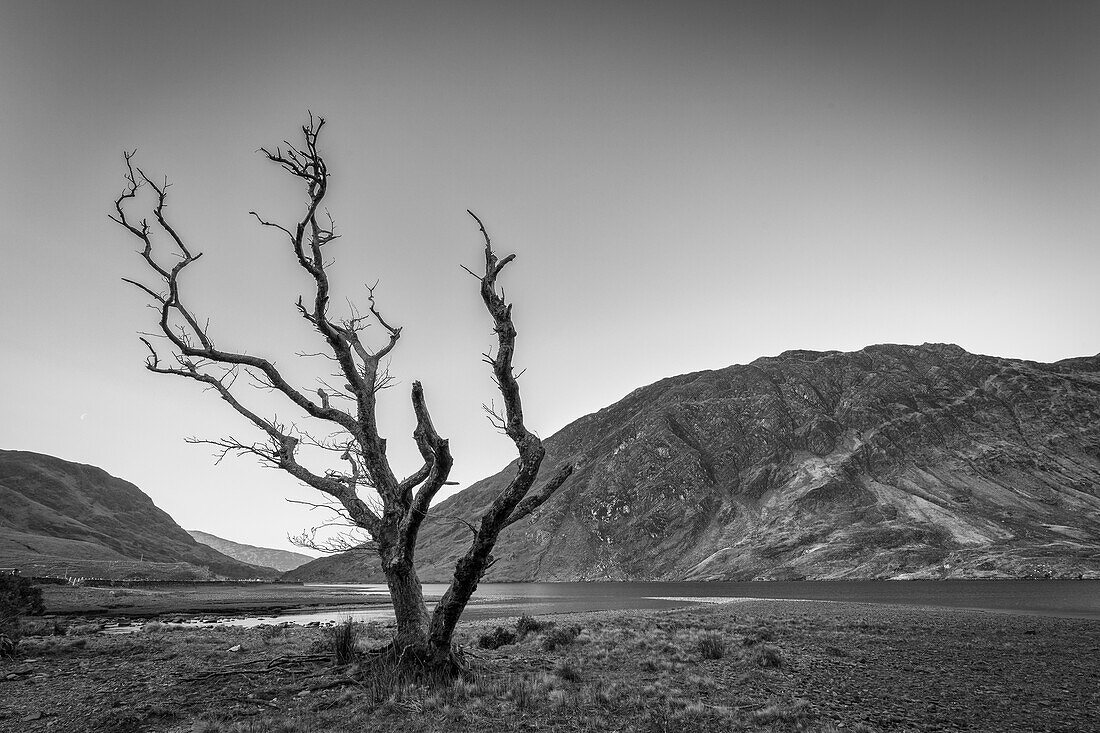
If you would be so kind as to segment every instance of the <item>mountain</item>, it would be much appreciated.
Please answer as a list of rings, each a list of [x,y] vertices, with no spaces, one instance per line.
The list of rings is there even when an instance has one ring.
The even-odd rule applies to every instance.
[[[743,365],[673,377],[639,389],[613,405],[573,422],[545,441],[548,452],[542,475],[548,476],[564,461],[578,469],[537,513],[502,532],[486,581],[696,579],[701,580],[1100,576],[1100,356],[1069,359],[1051,364],[975,355],[953,345],[927,344],[921,346],[875,345],[853,353],[792,351]],[[515,463],[435,506],[419,542],[417,562],[424,580],[447,581],[470,536],[463,521],[474,522],[515,470]],[[377,561],[368,552],[319,559],[294,571],[287,577],[338,580],[378,579]]]
[[[225,555],[245,563],[261,566],[284,572],[294,569],[315,559],[303,554],[289,551],[255,546],[233,542],[199,530],[187,530],[188,534],[197,541],[210,547]]]
[[[0,450],[0,565],[33,568],[71,568],[70,574],[90,574],[100,568],[142,577],[158,577],[171,570],[171,577],[209,577],[213,575],[235,578],[273,577],[271,569],[244,564],[194,540],[137,487],[98,468],[31,452]]]

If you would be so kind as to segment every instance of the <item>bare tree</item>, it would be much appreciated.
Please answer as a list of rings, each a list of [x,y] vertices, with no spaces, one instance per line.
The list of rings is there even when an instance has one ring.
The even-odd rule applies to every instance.
[[[498,277],[516,255],[498,257],[483,222],[471,212],[484,241],[484,269],[474,274],[497,337],[496,351],[484,354],[503,401],[503,409],[494,413],[497,426],[513,440],[519,457],[517,472],[476,524],[470,546],[456,564],[452,582],[432,614],[428,613],[414,561],[418,534],[436,494],[446,482],[453,463],[448,441],[436,433],[420,382],[412,383],[411,404],[417,423],[412,437],[424,462],[413,474],[400,479],[392,469],[376,420],[376,397],[390,379],[380,362],[396,348],[403,330],[382,316],[370,286],[366,312],[354,309],[347,319],[331,315],[327,249],[337,237],[331,218],[321,212],[329,184],[328,168],[318,149],[318,137],[326,121],[312,116],[302,130],[304,142],[260,151],[306,187],[305,210],[291,226],[280,224],[250,212],[260,224],[284,236],[297,263],[312,278],[311,293],[297,298],[296,311],[321,335],[326,355],[335,360],[338,388],[327,382],[313,392],[293,386],[270,359],[217,346],[206,321],[198,316],[181,293],[181,274],[201,258],[165,216],[168,182],[155,182],[133,163],[133,153],[124,154],[127,186],[115,201],[112,218],[141,243],[139,253],[156,284],[123,278],[148,296],[158,314],[158,346],[143,335],[149,371],[191,379],[212,390],[266,436],[261,442],[244,442],[232,437],[209,441],[223,452],[251,455],[330,497],[345,518],[369,535],[380,558],[396,615],[397,631],[392,650],[401,659],[442,673],[461,664],[452,643],[456,624],[486,569],[493,563],[492,550],[501,531],[542,505],[574,470],[567,465],[534,490],[545,451],[541,440],[525,426],[519,386],[512,367],[516,335],[511,306],[497,286]],[[284,424],[247,405],[234,385],[242,373],[335,432],[322,438],[294,423]],[[125,212],[145,185],[152,191],[152,219],[135,220]],[[337,468],[311,468],[299,448],[304,445],[338,457]],[[371,347],[361,335],[370,322],[381,326],[386,343]],[[161,253],[153,244],[155,238],[166,242],[169,253]]]

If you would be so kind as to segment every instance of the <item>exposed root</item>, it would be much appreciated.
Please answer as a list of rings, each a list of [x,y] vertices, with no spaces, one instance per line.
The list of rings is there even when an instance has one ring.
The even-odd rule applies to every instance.
[[[385,684],[394,688],[410,685],[442,686],[451,684],[457,679],[471,677],[472,671],[463,649],[453,646],[444,653],[425,646],[400,645],[395,641],[387,645],[367,652],[362,659],[360,669],[365,683]]]

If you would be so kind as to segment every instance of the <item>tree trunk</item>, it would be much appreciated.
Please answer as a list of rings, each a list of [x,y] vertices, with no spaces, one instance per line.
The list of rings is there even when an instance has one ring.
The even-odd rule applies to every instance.
[[[412,680],[434,683],[445,683],[464,674],[467,669],[461,650],[454,647],[452,641],[455,623],[451,623],[447,635],[438,637],[430,634],[432,620],[424,603],[422,587],[417,574],[409,562],[398,562],[384,565],[397,623],[397,634],[378,661]],[[464,607],[468,594],[460,605]]]
[[[394,642],[399,652],[410,648],[420,655],[427,649],[430,618],[424,600],[421,582],[411,563],[401,558],[394,558],[392,551],[380,548],[380,555],[396,618],[397,632]]]
[[[479,533],[470,550],[457,563],[451,584],[437,605],[431,620],[429,643],[437,654],[451,647],[453,635],[460,617],[476,589],[481,578],[490,563],[491,551],[496,539],[495,531],[488,540]]]

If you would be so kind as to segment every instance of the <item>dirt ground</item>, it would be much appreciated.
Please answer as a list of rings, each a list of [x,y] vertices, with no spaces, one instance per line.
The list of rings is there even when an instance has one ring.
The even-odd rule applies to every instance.
[[[442,688],[405,685],[353,663],[339,668],[333,664],[333,629],[288,627],[177,629],[153,621],[143,632],[126,635],[99,634],[93,624],[72,624],[64,635],[25,637],[17,660],[0,662],[0,731],[154,731],[160,733],[384,731],[822,731],[1061,731],[1077,733],[1100,730],[1100,621],[847,603],[749,600],[666,611],[604,612],[543,617],[552,624],[496,649],[480,649],[477,640],[498,626],[514,629],[515,618],[464,624],[460,635],[470,651],[471,677]],[[356,627],[361,653],[386,641],[390,628],[375,622]]]

